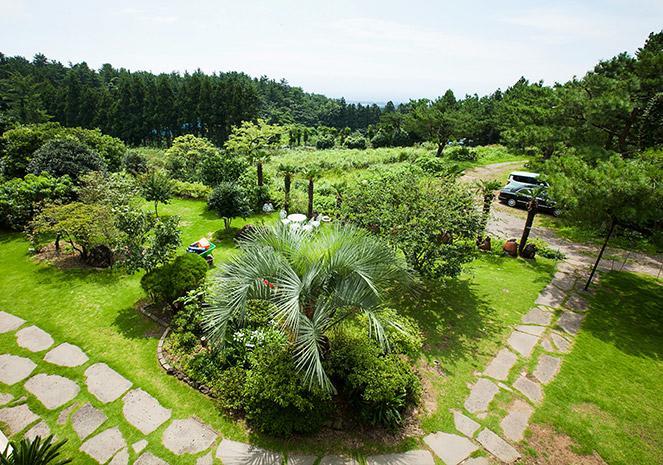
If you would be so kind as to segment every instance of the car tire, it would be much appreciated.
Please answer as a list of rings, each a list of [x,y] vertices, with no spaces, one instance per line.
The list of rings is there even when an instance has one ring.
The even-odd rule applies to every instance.
[[[508,198],[507,205],[511,207],[515,207],[517,204],[516,200],[514,199],[509,199]]]

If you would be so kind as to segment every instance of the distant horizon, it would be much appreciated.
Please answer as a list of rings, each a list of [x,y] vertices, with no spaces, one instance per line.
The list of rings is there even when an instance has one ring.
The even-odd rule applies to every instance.
[[[367,1],[358,6],[346,0],[331,4],[290,0],[279,6],[260,0],[239,5],[194,0],[186,5],[174,2],[150,0],[136,1],[120,0],[111,5],[93,6],[79,0],[62,5],[38,0],[0,0],[0,39],[6,55],[31,59],[37,52],[64,64],[83,62],[97,70],[106,62],[117,68],[157,73],[202,71],[206,73],[235,71],[287,82],[307,92],[364,103],[401,103],[418,98],[435,98],[451,88],[458,97],[468,94],[486,95],[514,84],[521,77],[550,85],[585,75],[595,64],[623,52],[634,53],[651,32],[659,31],[663,22],[663,2],[644,0],[628,2],[622,0],[574,2],[563,1],[551,6],[543,2],[505,1],[498,10],[492,3],[472,1],[459,5],[442,5],[422,0],[407,3]]]

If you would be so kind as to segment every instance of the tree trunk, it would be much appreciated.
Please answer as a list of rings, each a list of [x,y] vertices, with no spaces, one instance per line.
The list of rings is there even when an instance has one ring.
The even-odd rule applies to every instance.
[[[314,185],[314,181],[311,177],[309,180],[308,187],[308,208],[307,215],[310,220],[313,216],[313,205]]]
[[[263,167],[262,162],[258,162],[257,165],[257,183],[259,187],[262,187],[263,185]]]
[[[616,223],[615,219],[611,219],[611,224],[608,233],[597,258],[584,289],[586,291],[588,290],[592,280],[599,265],[610,238],[614,230]]]
[[[446,142],[439,142],[438,145],[436,155],[436,157],[441,157],[442,153],[443,153],[444,147],[446,144]]]
[[[490,213],[492,202],[494,198],[494,194],[492,192],[483,196],[482,220],[481,227],[480,231],[478,232],[477,239],[478,242],[483,242],[484,237],[482,236],[485,232]]]
[[[155,215],[158,219],[159,214],[158,216],[158,201],[155,201],[154,203]]]
[[[56,234],[55,243],[55,251],[56,255],[59,255],[60,253],[60,246],[61,234],[57,233],[59,234]]]
[[[524,229],[521,238],[519,246],[519,254],[522,254],[522,252],[527,243],[528,238],[530,233],[535,216],[538,210],[536,204],[531,204],[528,208],[528,213]]]
[[[627,121],[618,139],[618,150],[621,154],[625,154],[626,150],[626,141],[631,131],[631,129],[639,113],[637,108],[634,108],[631,112]]]
[[[286,174],[284,178],[284,193],[285,191],[284,200],[284,209],[287,213],[289,210],[290,195],[291,185],[291,176],[290,174]]]

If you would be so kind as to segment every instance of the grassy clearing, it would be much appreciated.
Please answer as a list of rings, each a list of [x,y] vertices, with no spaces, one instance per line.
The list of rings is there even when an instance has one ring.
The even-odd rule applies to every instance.
[[[663,418],[661,414],[663,365],[663,287],[652,278],[629,273],[613,272],[604,276],[596,295],[592,300],[589,313],[577,338],[573,352],[565,358],[560,374],[546,389],[545,402],[532,419],[538,423],[548,423],[578,442],[579,453],[588,454],[595,450],[610,465],[660,464],[663,456]]]

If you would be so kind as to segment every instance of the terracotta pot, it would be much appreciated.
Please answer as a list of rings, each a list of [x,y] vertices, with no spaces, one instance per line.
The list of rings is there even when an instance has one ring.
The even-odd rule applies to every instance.
[[[503,250],[504,252],[513,257],[517,257],[518,253],[518,245],[515,239],[511,239],[504,243]]]

